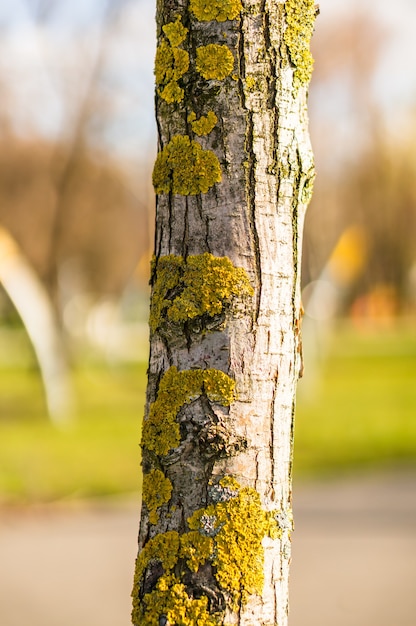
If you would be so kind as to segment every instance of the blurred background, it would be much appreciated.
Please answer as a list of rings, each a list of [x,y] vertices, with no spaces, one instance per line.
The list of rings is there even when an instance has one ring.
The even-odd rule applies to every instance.
[[[102,496],[122,497],[140,493],[139,436],[146,380],[149,261],[153,244],[154,197],[150,179],[156,151],[156,134],[153,109],[154,0],[16,0],[0,4],[0,514],[17,521],[40,507],[102,502]],[[340,482],[378,475],[389,485],[393,475],[410,489],[397,504],[398,510],[414,494],[416,470],[416,77],[415,4],[410,0],[385,1],[321,0],[313,46],[315,69],[310,92],[310,124],[318,175],[304,233],[303,282],[305,375],[299,386],[294,474],[299,491],[329,478],[338,494]],[[1,621],[7,626],[24,623],[10,614]],[[328,501],[329,494],[318,490],[314,502]],[[352,623],[372,626],[368,617]],[[411,625],[405,618],[387,624]],[[319,613],[319,626],[330,623]],[[369,493],[379,493],[370,480]],[[79,621],[93,626],[90,616]],[[380,491],[379,504],[388,497]]]

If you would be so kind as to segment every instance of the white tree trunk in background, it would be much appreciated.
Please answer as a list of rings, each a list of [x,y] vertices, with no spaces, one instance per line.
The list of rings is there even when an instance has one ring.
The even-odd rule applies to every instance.
[[[54,310],[45,288],[9,233],[4,229],[0,227],[0,280],[19,314],[33,346],[37,358],[44,387],[47,407],[52,422],[59,426],[65,426],[72,418],[72,412],[74,408],[74,401],[68,368],[65,356],[65,349],[60,334]]]
[[[147,401],[142,440],[144,482],[142,512],[133,599],[134,626],[156,625],[211,626],[222,624],[283,626],[287,625],[291,515],[291,479],[295,390],[301,367],[299,271],[303,222],[315,172],[308,134],[306,100],[312,62],[308,48],[316,10],[310,0],[267,1],[209,0],[159,0],[157,12],[158,48],[155,65],[159,151],[153,177],[157,198],[155,256],[152,268],[151,337]]]

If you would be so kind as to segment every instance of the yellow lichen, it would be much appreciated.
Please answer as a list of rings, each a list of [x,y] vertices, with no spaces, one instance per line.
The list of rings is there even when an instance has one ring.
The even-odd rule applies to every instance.
[[[187,51],[178,47],[186,37],[188,29],[182,25],[180,17],[175,21],[163,26],[163,30],[167,38],[162,40],[158,47],[156,52],[155,67],[154,73],[159,95],[168,103],[179,102],[184,98],[184,91],[178,83],[181,77],[185,74],[189,67],[189,55]]]
[[[283,529],[291,531],[292,523],[291,513],[285,514],[263,510],[259,495],[254,488],[243,487],[231,476],[225,476],[217,483],[209,485],[210,503],[206,508],[196,510],[188,520],[189,532],[179,535],[175,530],[162,533],[149,540],[137,558],[133,596],[133,625],[138,626],[159,626],[159,620],[163,615],[170,624],[180,626],[218,626],[223,623],[224,611],[216,612],[210,607],[207,594],[197,598],[190,596],[185,581],[189,579],[189,572],[197,573],[201,567],[212,566],[212,573],[217,585],[225,594],[228,607],[235,612],[241,604],[246,603],[250,595],[261,595],[264,581],[264,551],[262,543],[264,537],[281,538]],[[153,584],[153,589],[140,600],[140,592],[146,570],[159,562],[162,567],[154,570],[160,576]]]
[[[155,72],[155,79],[157,84],[160,84],[164,82],[167,82],[173,78],[173,70],[174,72],[173,63],[174,59],[173,55],[173,51],[167,40],[163,40],[157,48],[156,52],[154,74]]]
[[[232,73],[234,64],[234,58],[229,48],[225,45],[214,44],[210,44],[206,46],[201,46],[196,49],[196,67],[199,73],[207,80],[213,79],[222,80],[224,79]]]
[[[262,507],[259,495],[255,489],[241,486],[231,477],[224,477],[216,487],[216,502],[203,509],[197,510],[188,520],[189,527],[203,535],[212,535],[214,545],[212,563],[215,569],[215,577],[221,588],[228,592],[231,602],[231,609],[236,610],[240,602],[245,603],[252,594],[261,595],[264,581],[264,552],[262,541],[267,536],[278,536],[276,529],[277,524]]]
[[[191,124],[192,129],[194,133],[200,136],[208,135],[213,129],[218,121],[217,117],[213,111],[209,111],[206,116],[202,116],[198,119],[196,119],[196,114],[193,112],[188,116],[188,120]]]
[[[312,75],[313,65],[313,59],[310,50],[310,42],[313,32],[316,13],[315,4],[315,0],[287,0],[284,5],[286,14],[287,27],[284,33],[284,41],[288,48],[290,59],[295,67],[294,76],[294,87],[296,91],[302,85],[308,84]]]
[[[196,531],[191,531],[181,536],[181,554],[186,560],[187,565],[192,572],[197,572],[200,566],[208,560],[213,554],[214,543],[212,537],[205,536]]]
[[[241,300],[253,296],[253,289],[250,284],[246,271],[242,268],[235,267],[227,257],[216,257],[208,253],[200,255],[189,256],[186,260],[179,256],[169,255],[159,258],[155,271],[155,278],[151,302],[150,319],[150,326],[153,332],[159,328],[165,319],[174,322],[182,323],[206,315],[212,317],[223,312],[226,307],[230,306],[232,301],[237,298]],[[175,295],[171,295],[174,289]]]
[[[255,77],[251,75],[248,75],[245,80],[244,83],[245,83],[245,87],[250,91],[254,90],[257,85],[257,82]]]
[[[160,382],[159,388],[156,400],[151,404],[148,417],[143,424],[142,437],[142,446],[153,451],[158,455],[165,455],[172,449],[178,446],[180,442],[180,432],[179,425],[176,419],[178,413],[182,406],[191,402],[204,393],[212,402],[216,402],[228,407],[235,398],[235,382],[222,371],[214,369],[201,369],[178,371],[176,367],[171,367],[164,375]]]
[[[190,5],[190,9],[198,21],[210,21],[215,20],[219,22],[223,22],[227,20],[233,20],[237,18],[242,9],[242,5],[240,0],[191,0]]]
[[[176,135],[158,154],[154,167],[152,179],[155,190],[158,194],[171,192],[177,194],[188,196],[206,192],[216,183],[221,182],[221,168],[217,157],[212,151],[203,149],[199,143],[192,141],[186,136]]]
[[[163,472],[157,469],[153,470],[143,476],[142,498],[149,511],[149,521],[151,524],[155,524],[159,521],[159,516],[157,509],[170,500],[172,491],[172,484],[170,480],[164,476]]]
[[[185,74],[189,67],[189,55],[187,51],[180,48],[173,48],[174,68],[174,79],[177,80]]]
[[[165,572],[170,571],[176,565],[179,554],[180,540],[178,531],[169,531],[165,533],[161,533],[150,539],[140,552],[136,560],[135,573],[135,579],[134,583],[135,589],[140,583],[144,572],[151,562],[160,562]]]
[[[173,48],[177,48],[185,39],[189,30],[182,24],[180,15],[179,17],[178,15],[175,22],[171,22],[163,26],[162,29],[168,39],[170,43]]]
[[[160,534],[149,540],[137,557],[132,595],[133,600],[132,623],[137,626],[160,626],[159,618],[165,616],[171,625],[175,624],[183,626],[216,626],[220,623],[218,614],[208,612],[208,599],[205,595],[198,599],[190,597],[180,579],[172,573],[180,558],[184,558],[192,571],[197,571],[199,565],[209,557],[212,551],[212,540],[197,533],[192,532],[186,533],[180,536],[175,530]],[[149,593],[145,594],[140,602],[140,589],[145,571],[151,564],[159,561],[163,569],[163,574],[159,577],[155,589]]]
[[[206,595],[199,598],[193,598],[188,595],[184,584],[174,575],[168,575],[160,578],[154,591],[144,596],[143,602],[143,606],[138,608],[136,615],[133,615],[133,624],[136,626],[160,626],[161,623],[160,618],[163,617],[167,620],[162,622],[179,626],[217,626],[221,623],[218,614],[211,614],[208,609],[208,599]]]
[[[159,92],[160,96],[167,102],[170,104],[182,101],[184,95],[184,91],[175,80],[172,80],[162,89]]]

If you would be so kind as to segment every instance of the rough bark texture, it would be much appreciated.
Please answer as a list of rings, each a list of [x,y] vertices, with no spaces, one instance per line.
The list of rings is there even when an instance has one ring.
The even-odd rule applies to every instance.
[[[133,600],[134,626],[156,625],[211,626],[222,624],[283,626],[287,625],[291,517],[291,477],[295,389],[301,366],[299,272],[303,221],[312,186],[314,168],[307,128],[306,96],[311,64],[308,48],[315,10],[310,0],[243,0],[159,0],[157,9],[156,106],[160,150],[153,174],[157,198],[155,257],[152,269],[151,333],[147,401],[142,440],[144,492]]]

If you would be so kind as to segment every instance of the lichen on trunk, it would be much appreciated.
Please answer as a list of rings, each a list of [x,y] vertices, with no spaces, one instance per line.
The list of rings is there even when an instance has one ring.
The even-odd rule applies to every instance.
[[[151,278],[150,351],[146,408],[142,434],[143,500],[133,598],[133,625],[138,626],[287,625],[289,577],[294,394],[300,369],[299,323],[300,313],[299,276],[302,226],[315,174],[308,135],[306,101],[312,62],[308,47],[316,8],[310,0],[189,0],[157,0],[156,110],[160,148],[152,176],[157,196],[155,248]]]

